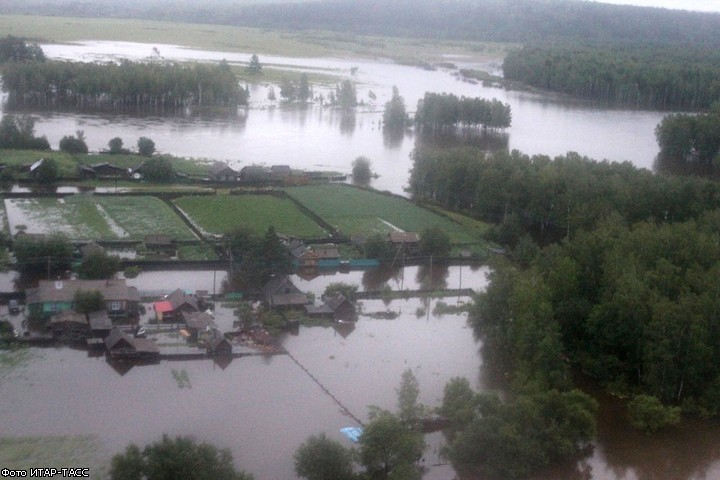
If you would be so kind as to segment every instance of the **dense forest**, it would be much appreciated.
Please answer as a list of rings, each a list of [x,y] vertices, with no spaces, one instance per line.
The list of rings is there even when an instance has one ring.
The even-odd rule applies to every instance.
[[[59,61],[39,62],[13,62],[2,65],[3,90],[9,94],[8,103],[14,105],[66,106],[81,108],[104,107],[121,108],[182,108],[187,106],[214,107],[225,107],[247,104],[248,92],[240,87],[236,77],[227,64],[211,65],[197,63],[193,64],[144,63],[125,61],[118,63],[75,63]]]
[[[650,431],[679,422],[681,413],[703,416],[720,416],[720,368],[714,360],[720,353],[720,294],[716,280],[720,270],[720,184],[696,177],[667,177],[625,164],[598,162],[572,154],[560,157],[528,156],[516,151],[490,154],[468,147],[449,150],[417,149],[410,183],[415,197],[496,222],[492,235],[508,248],[509,258],[495,258],[487,291],[478,295],[469,319],[483,340],[487,360],[505,366],[513,395],[502,415],[466,389],[454,392],[449,413],[464,416],[448,446],[449,458],[457,468],[495,472],[500,478],[521,478],[550,459],[569,454],[586,435],[587,424],[568,420],[561,412],[573,402],[561,395],[571,395],[572,370],[594,378],[610,392],[628,399],[628,415],[633,426]],[[545,450],[540,427],[532,427],[548,416],[531,414],[516,424],[512,417],[544,395],[555,398],[557,423],[543,431],[559,428],[569,449],[563,453]],[[513,426],[488,420],[487,411]],[[554,438],[546,444],[555,446],[564,443]],[[593,411],[588,403],[582,411]],[[588,401],[577,396],[578,404]]]
[[[504,61],[503,70],[506,79],[518,81],[542,89],[560,92],[610,105],[637,108],[693,110],[704,110],[720,99],[720,55],[716,49],[645,46],[608,46],[601,47],[554,46],[550,47],[529,47],[509,52]]]
[[[720,15],[612,5],[576,0],[404,0],[390,2],[383,0],[341,0],[276,2],[262,1],[229,3],[219,0],[208,0],[199,5],[195,2],[168,0],[116,2],[109,0],[80,1],[76,0],[5,0],[0,5],[0,13],[12,13],[99,17],[135,18],[285,29],[330,30],[350,34],[363,34],[526,43],[557,41],[643,44],[648,43],[671,45],[702,45],[708,48],[720,47]]]
[[[657,127],[655,133],[661,151],[658,158],[658,167],[662,170],[677,173],[693,173],[717,175],[720,171],[720,103],[714,107],[710,113],[694,115],[684,114],[675,114],[665,117]]]

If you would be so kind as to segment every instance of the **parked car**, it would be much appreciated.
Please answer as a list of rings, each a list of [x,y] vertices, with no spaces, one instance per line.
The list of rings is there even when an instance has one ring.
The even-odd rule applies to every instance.
[[[9,313],[14,314],[16,314],[20,312],[20,308],[18,300],[12,298],[9,302],[8,307]]]

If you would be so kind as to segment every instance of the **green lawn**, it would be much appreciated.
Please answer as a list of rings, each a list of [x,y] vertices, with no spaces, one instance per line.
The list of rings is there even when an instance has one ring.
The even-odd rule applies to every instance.
[[[187,214],[195,224],[208,233],[221,234],[241,226],[245,226],[258,233],[264,233],[268,227],[273,226],[278,233],[306,238],[318,238],[328,236],[326,232],[309,217],[299,210],[290,200],[276,197],[271,195],[219,195],[214,197],[200,196],[193,196],[183,197],[175,200],[175,204]]]
[[[5,204],[13,234],[17,233],[19,225],[25,225],[27,233],[48,233],[59,231],[66,233],[71,239],[122,240],[142,240],[146,234],[165,233],[177,239],[194,239],[195,237],[189,228],[172,209],[158,198],[148,196],[132,197],[118,196],[107,197],[83,195],[75,195],[64,199],[48,198],[20,199],[6,199]]]
[[[327,186],[295,187],[286,190],[289,194],[328,223],[346,235],[381,233],[387,233],[393,230],[392,226],[404,231],[419,232],[427,227],[438,226],[448,233],[453,243],[470,243],[482,241],[481,234],[478,229],[456,223],[447,218],[415,205],[409,201],[366,190],[339,185],[325,185]]]

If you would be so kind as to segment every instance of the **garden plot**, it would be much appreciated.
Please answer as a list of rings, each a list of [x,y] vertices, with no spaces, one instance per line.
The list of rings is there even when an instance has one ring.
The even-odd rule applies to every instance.
[[[70,238],[76,240],[124,240],[133,241],[142,240],[146,234],[163,233],[179,240],[186,240],[196,238],[192,232],[167,204],[154,197],[108,197],[77,195],[61,198],[6,199],[5,204],[11,235],[21,231],[34,234],[64,233]]]
[[[309,217],[301,211],[297,207],[291,200],[270,195],[220,195],[211,197],[205,196],[181,197],[174,202],[198,228],[206,233],[215,234],[223,234],[239,227],[246,227],[258,234],[262,234],[272,225],[278,233],[304,238],[319,238],[326,237],[327,233]]]
[[[287,193],[325,221],[346,235],[382,233],[386,234],[391,231],[398,230],[409,232],[420,232],[427,227],[439,227],[448,234],[453,243],[474,243],[482,241],[474,230],[454,222],[448,218],[416,205],[406,200],[372,191],[338,185],[325,185],[327,186],[297,187],[287,189]]]

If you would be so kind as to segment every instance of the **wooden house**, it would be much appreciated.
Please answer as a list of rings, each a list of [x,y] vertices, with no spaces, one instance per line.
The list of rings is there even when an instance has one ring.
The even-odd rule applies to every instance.
[[[155,359],[159,359],[160,355],[159,349],[151,340],[140,338],[135,338],[123,332],[119,328],[114,328],[104,340],[107,351],[110,357],[116,359],[140,359],[144,360]]]
[[[207,354],[215,356],[231,356],[233,348],[232,344],[224,335],[220,335],[215,337],[208,341],[207,346]]]
[[[276,179],[285,179],[292,176],[292,171],[289,165],[274,165],[270,167],[270,174],[271,178]]]
[[[339,260],[340,256],[339,250],[337,246],[333,244],[324,244],[320,245],[314,245],[311,250],[317,255],[320,260],[329,260],[334,261]]]
[[[388,241],[393,249],[396,251],[401,250],[407,255],[413,256],[419,254],[420,239],[418,234],[413,232],[406,232],[394,231],[388,234]]]
[[[273,308],[285,309],[296,308],[302,308],[310,302],[307,296],[303,293],[295,286],[287,275],[281,275],[273,278],[266,284],[263,291],[266,303]]]
[[[237,182],[239,176],[238,172],[229,167],[227,164],[219,162],[215,162],[209,170],[208,173],[208,177],[210,181],[219,182]]]
[[[159,301],[154,303],[154,307],[158,321],[162,322],[177,323],[184,322],[182,315],[183,312],[197,312],[199,308],[197,297],[180,289],[176,290],[165,296]]]
[[[87,318],[84,314],[77,313],[73,310],[66,310],[56,313],[50,317],[50,326],[55,338],[73,341],[83,340],[89,336],[90,330]]]
[[[111,319],[137,319],[140,300],[139,293],[135,287],[127,286],[125,280],[110,279],[112,280],[60,280],[54,281],[40,280],[38,287],[26,290],[26,295],[29,315],[35,318],[48,319],[54,314],[74,308],[75,295],[77,291],[98,291],[102,294],[105,304],[105,311]]]
[[[200,340],[204,340],[208,337],[207,333],[208,329],[212,329],[216,332],[217,326],[212,316],[205,312],[189,311],[181,311],[181,315],[185,323],[186,328],[190,335],[189,340],[195,342]]]
[[[242,182],[249,183],[263,183],[267,182],[270,178],[270,170],[266,167],[258,165],[250,165],[243,167],[240,171],[240,178]]]
[[[357,320],[356,308],[345,296],[340,293],[327,297],[323,297],[324,303],[318,306],[314,305],[305,305],[306,314],[311,317],[331,318],[337,321],[347,321],[349,322]]]
[[[90,168],[95,172],[96,177],[101,178],[129,178],[130,172],[127,168],[119,167],[109,163],[105,162],[91,165],[90,164]]]
[[[112,322],[106,311],[101,310],[87,314],[91,335],[96,338],[104,339],[108,336],[113,327]]]
[[[298,241],[292,241],[289,246],[289,250],[296,267],[305,269],[310,268],[315,268],[318,266],[319,256],[310,248]]]

